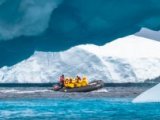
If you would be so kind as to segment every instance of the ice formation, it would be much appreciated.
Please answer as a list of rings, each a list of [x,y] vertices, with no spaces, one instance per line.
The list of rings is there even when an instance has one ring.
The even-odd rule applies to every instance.
[[[147,80],[156,78],[160,76],[160,53],[157,51],[160,51],[160,43],[157,41],[133,35],[117,39],[103,46],[98,46],[90,44],[76,46],[66,51],[60,52],[45,52],[37,51],[29,58],[21,62],[10,67],[5,66],[0,69],[0,83],[37,83],[52,82],[56,82],[59,75],[63,73],[67,76],[83,75],[87,75],[90,80],[98,79],[102,79],[106,82],[120,83],[125,82],[143,82]]]
[[[133,103],[140,103],[155,102],[160,102],[160,93],[159,95],[160,88],[160,84],[157,85],[144,92],[137,97],[133,100]]]

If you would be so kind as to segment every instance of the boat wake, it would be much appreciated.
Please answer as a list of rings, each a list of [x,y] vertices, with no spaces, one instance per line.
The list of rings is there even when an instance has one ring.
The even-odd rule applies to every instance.
[[[105,88],[100,88],[102,89],[95,90],[91,92],[95,92],[102,93],[100,92],[105,93],[109,91]]]

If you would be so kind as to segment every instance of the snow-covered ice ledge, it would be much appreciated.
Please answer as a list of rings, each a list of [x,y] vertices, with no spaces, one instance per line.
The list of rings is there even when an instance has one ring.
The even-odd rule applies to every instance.
[[[112,82],[113,83],[130,83],[143,82],[147,80],[153,80],[160,77],[160,42],[155,40],[146,38],[144,33],[149,34],[145,32],[140,31],[141,34],[143,32],[143,37],[135,35],[131,35],[121,38],[115,40],[102,46],[92,45],[94,44],[88,44],[76,46],[69,49],[65,51],[59,52],[43,52],[37,51],[29,58],[9,67],[5,66],[0,69],[0,83],[50,83],[57,82],[57,80],[63,72],[65,76],[86,75],[90,81],[96,79],[104,80],[104,82],[108,83]]]
[[[160,102],[160,82],[159,84],[155,86],[144,92],[137,97],[131,102],[135,103],[140,103],[155,102]]]

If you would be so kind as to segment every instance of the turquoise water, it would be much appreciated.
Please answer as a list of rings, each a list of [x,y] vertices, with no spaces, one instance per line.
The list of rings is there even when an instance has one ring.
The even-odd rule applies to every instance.
[[[160,104],[153,103],[147,104],[135,104],[131,103],[131,99],[122,99],[95,98],[84,98],[82,99],[24,99],[0,100],[0,119],[5,120],[43,120],[41,119],[50,120],[56,120],[60,119],[71,120],[69,119],[84,120],[86,119],[91,120],[127,120],[151,120],[155,120],[160,118]]]

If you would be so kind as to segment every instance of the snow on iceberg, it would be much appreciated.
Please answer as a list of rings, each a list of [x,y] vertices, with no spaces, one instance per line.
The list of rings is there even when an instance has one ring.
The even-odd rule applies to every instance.
[[[160,84],[157,85],[144,92],[137,97],[131,102],[135,103],[139,103],[154,102],[160,102],[160,93],[159,95],[160,88]]]
[[[143,28],[137,33],[136,34],[137,36],[141,36],[147,38],[153,39],[159,41],[160,41],[160,31],[154,31],[147,28]]]
[[[131,35],[126,37],[118,39],[103,46],[98,46],[89,44],[87,45],[82,45],[74,47],[66,51],[62,52],[43,52],[37,51],[29,58],[17,64],[10,67],[5,66],[0,69],[0,83],[39,83],[52,82],[56,82],[59,75],[63,73],[67,76],[84,75],[88,75],[90,80],[101,79],[107,82],[119,83],[124,82],[144,82],[145,80],[152,79],[156,78],[160,76],[160,53],[157,51],[160,51],[160,42],[145,38],[133,35]]]

